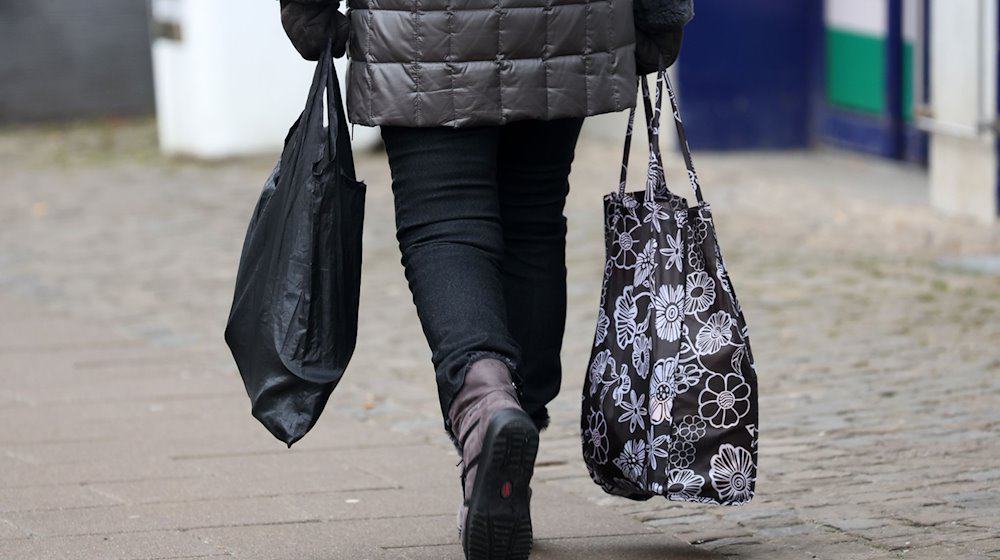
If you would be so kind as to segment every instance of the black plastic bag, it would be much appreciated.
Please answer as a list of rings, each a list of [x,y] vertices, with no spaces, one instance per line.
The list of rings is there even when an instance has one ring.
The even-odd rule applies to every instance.
[[[287,135],[281,159],[265,185],[249,225],[238,270],[235,295],[225,334],[252,403],[252,414],[276,437],[290,446],[313,428],[331,393],[343,375],[355,348],[359,301],[365,185],[356,180],[349,135],[331,52],[329,46],[317,66],[306,107]]]

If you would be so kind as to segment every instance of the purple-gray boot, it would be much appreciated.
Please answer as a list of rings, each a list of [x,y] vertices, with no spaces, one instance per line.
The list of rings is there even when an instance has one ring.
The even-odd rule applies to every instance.
[[[463,499],[459,512],[459,530],[467,560],[525,560],[529,557],[532,541],[529,487],[538,446],[538,432],[533,422],[520,406],[509,370],[501,361],[483,358],[469,367],[462,387],[452,403],[449,414],[452,430],[461,446]]]

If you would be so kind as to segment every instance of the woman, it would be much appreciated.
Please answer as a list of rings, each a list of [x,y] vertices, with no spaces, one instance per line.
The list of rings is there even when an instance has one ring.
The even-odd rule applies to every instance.
[[[683,27],[693,16],[691,0],[508,0],[352,0],[347,17],[338,11],[338,0],[281,0],[283,25],[297,50],[307,59],[316,60],[332,37],[336,56],[349,50],[348,113],[352,123],[380,127],[392,173],[398,239],[406,275],[432,354],[445,426],[461,454],[463,499],[459,512],[459,530],[469,559],[526,559],[531,545],[530,483],[540,430],[549,422],[546,406],[559,392],[561,377],[560,352],[566,316],[565,221],[563,211],[576,142],[585,116],[627,109],[635,103],[637,75],[671,64],[678,54]]]

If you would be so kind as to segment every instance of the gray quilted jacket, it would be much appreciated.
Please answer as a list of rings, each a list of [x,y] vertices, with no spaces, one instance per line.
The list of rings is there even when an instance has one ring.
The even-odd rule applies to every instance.
[[[361,125],[438,126],[496,125],[518,120],[580,117],[630,108],[636,100],[635,39],[632,0],[350,0],[351,38],[349,42],[348,113],[351,121]]]

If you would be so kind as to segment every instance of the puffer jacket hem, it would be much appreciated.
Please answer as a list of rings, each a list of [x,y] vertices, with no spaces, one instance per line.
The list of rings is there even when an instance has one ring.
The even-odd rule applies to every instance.
[[[412,119],[371,116],[363,110],[349,107],[348,114],[348,120],[355,125],[369,127],[388,126],[411,127],[423,127],[440,126],[454,128],[459,128],[481,126],[497,126],[525,120],[535,120],[546,121],[577,117],[587,117],[618,112],[631,109],[636,105],[635,96],[631,96],[632,101],[623,103],[621,107],[610,107],[598,109],[578,115],[562,115],[550,118],[543,114],[535,115],[527,114],[506,119],[496,118],[488,118],[482,115],[470,116],[445,120],[434,124],[415,124]]]

